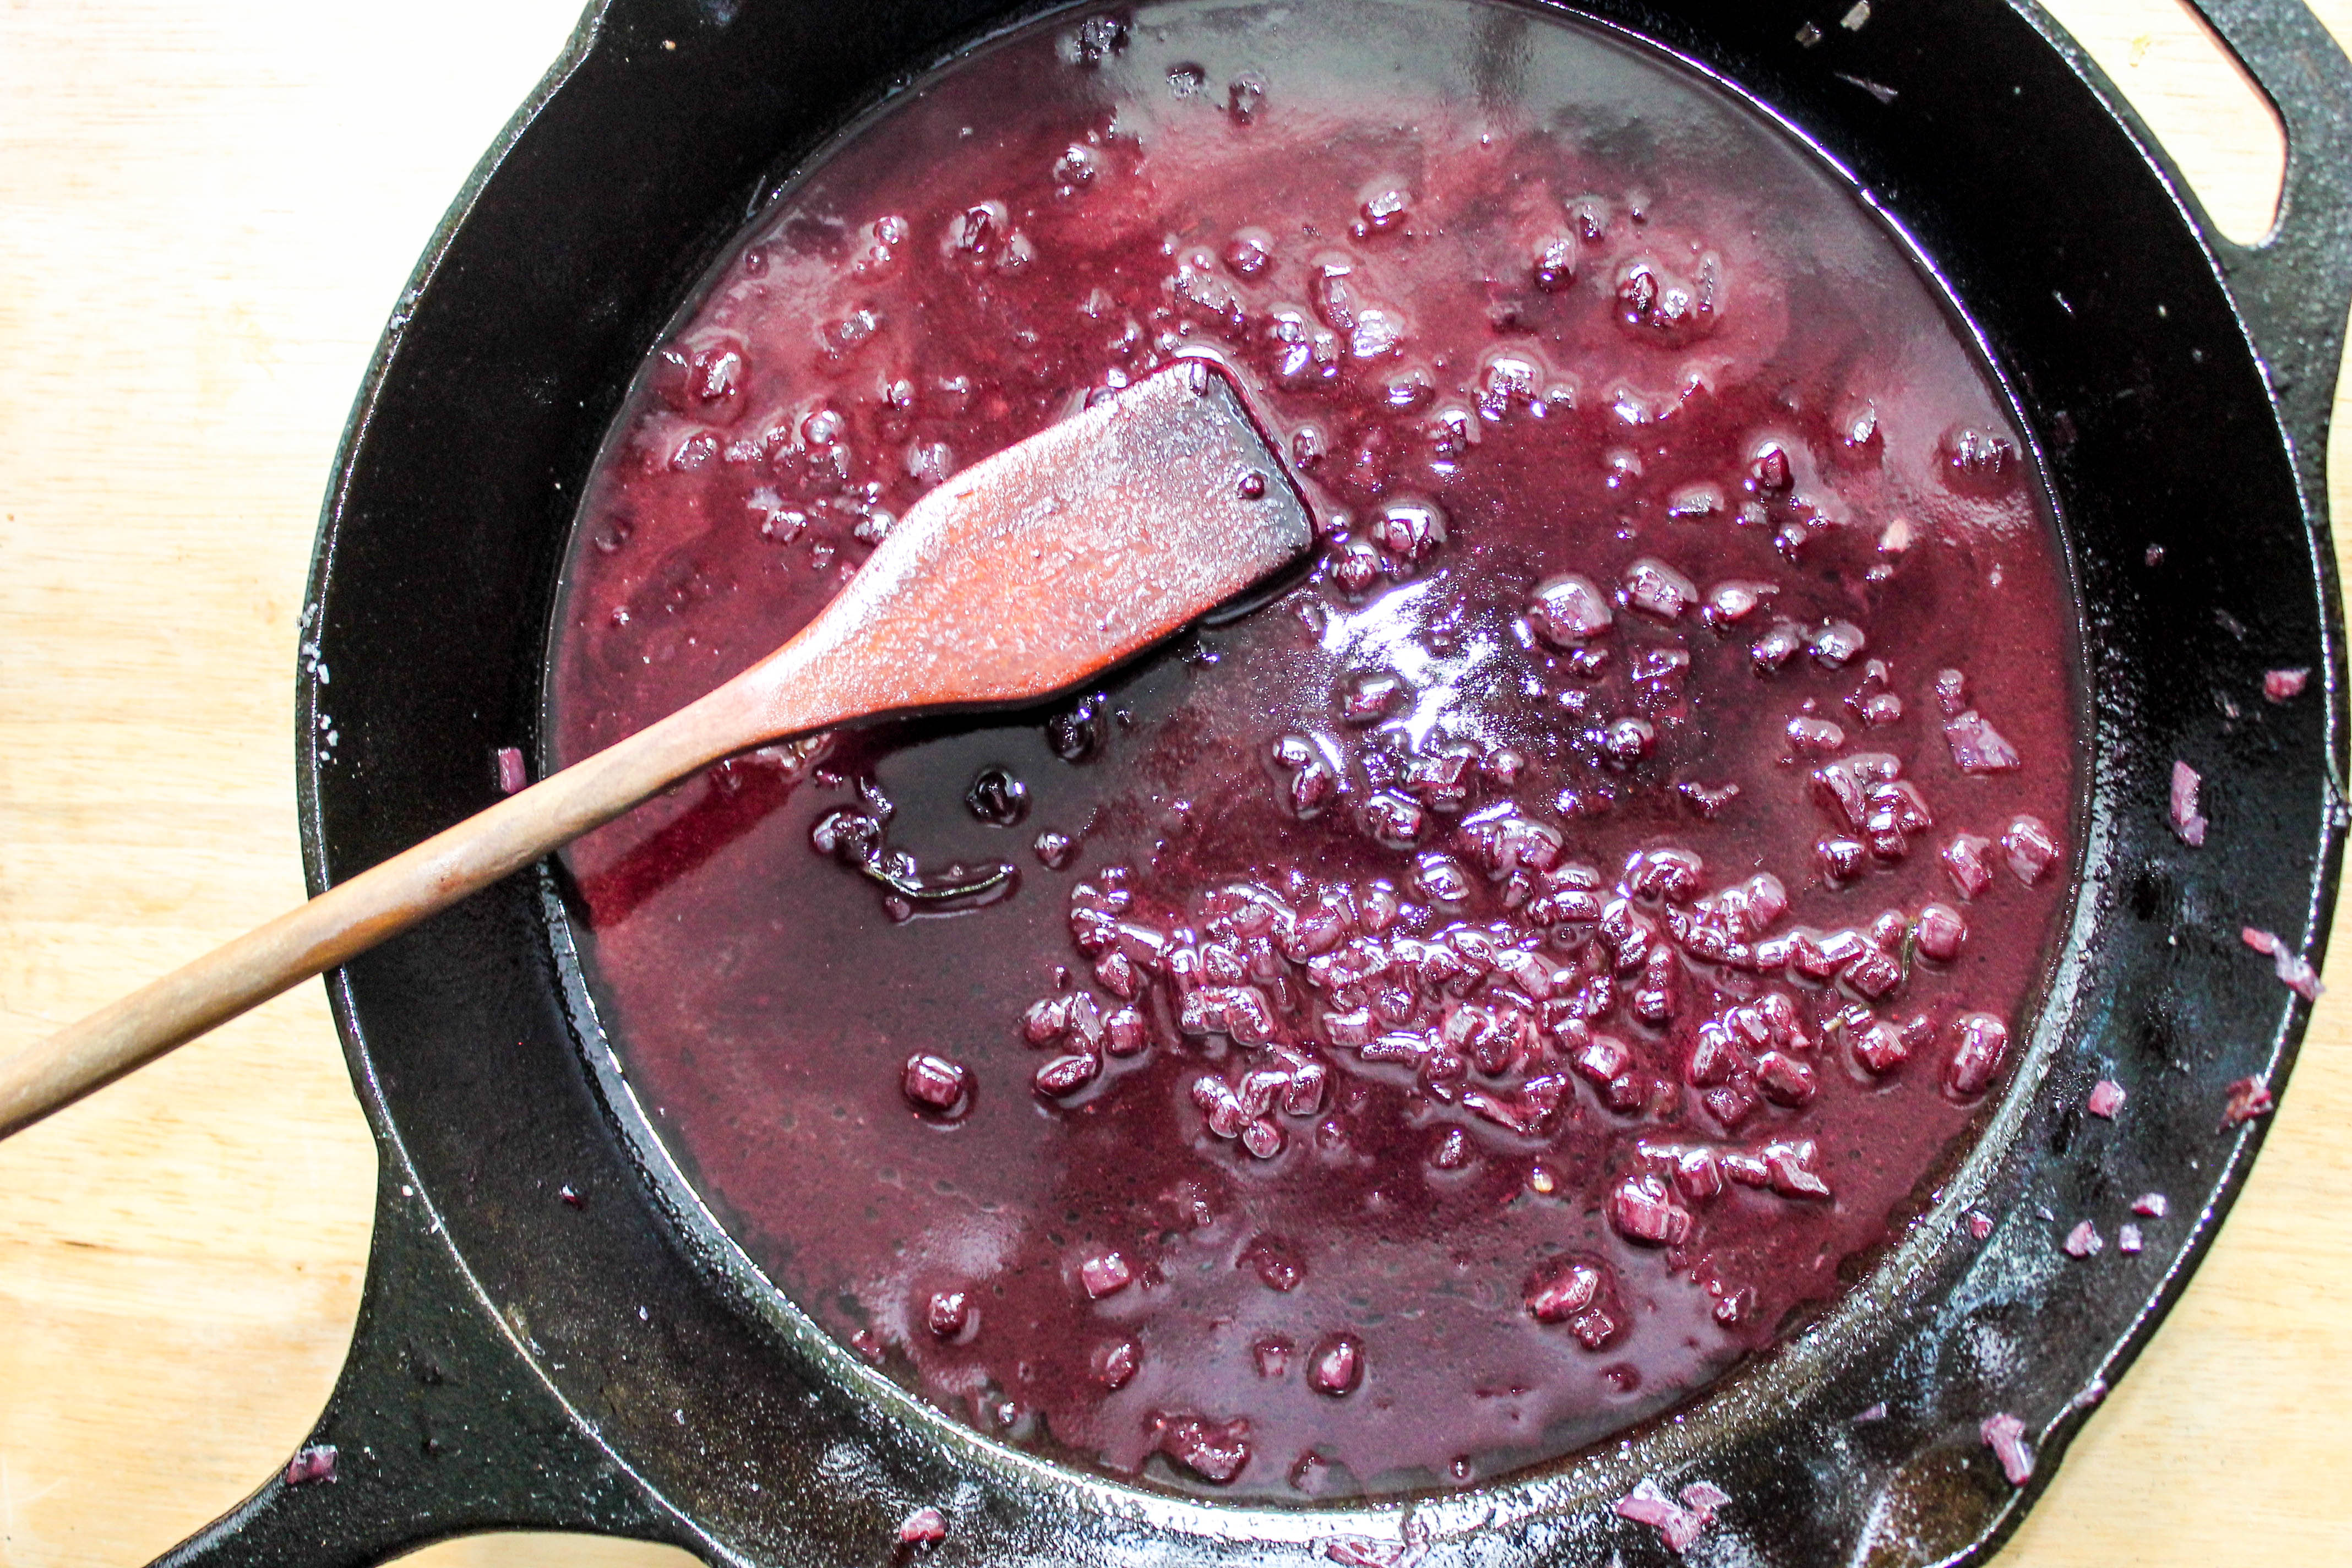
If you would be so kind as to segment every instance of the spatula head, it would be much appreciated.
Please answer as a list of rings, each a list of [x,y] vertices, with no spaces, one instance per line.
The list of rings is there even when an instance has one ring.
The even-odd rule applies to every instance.
[[[866,682],[865,689],[835,695],[840,717],[913,708],[1033,700],[1064,689],[1159,641],[1300,556],[1313,540],[1311,512],[1223,371],[1202,360],[1185,360],[950,479],[910,510],[818,620],[776,658],[781,678]],[[786,657],[812,643],[834,654],[816,662]]]

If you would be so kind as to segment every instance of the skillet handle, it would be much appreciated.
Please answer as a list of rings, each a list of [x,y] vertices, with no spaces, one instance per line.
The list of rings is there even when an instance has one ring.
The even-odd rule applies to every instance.
[[[2330,413],[2344,345],[2347,306],[2352,306],[2352,64],[2303,0],[2191,0],[2271,100],[2284,125],[2287,151],[2281,204],[2273,231],[2255,246],[2242,246],[2213,236],[2227,281],[2270,374],[2313,516],[2326,516],[2325,464]]]
[[[487,1530],[524,1529],[628,1536],[705,1551],[709,1542],[611,1458],[580,1418],[536,1377],[452,1254],[423,1201],[403,1195],[403,1173],[389,1160],[382,1172],[373,1248],[354,1340],[334,1392],[309,1442],[335,1447],[333,1479],[289,1484],[285,1472],[272,1477],[241,1504],[157,1560],[152,1568],[369,1568],[438,1539]]]

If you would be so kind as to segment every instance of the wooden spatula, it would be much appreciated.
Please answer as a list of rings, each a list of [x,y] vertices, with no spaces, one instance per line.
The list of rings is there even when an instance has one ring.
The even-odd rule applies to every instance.
[[[686,709],[469,818],[0,1063],[1,1138],[309,977],[336,966],[627,810],[673,781],[729,754],[780,738],[895,711],[1035,701],[1143,649],[1248,587],[1304,552],[1313,534],[1307,509],[1223,374],[1200,360],[1171,367],[950,479],[910,509],[833,604],[782,648]]]

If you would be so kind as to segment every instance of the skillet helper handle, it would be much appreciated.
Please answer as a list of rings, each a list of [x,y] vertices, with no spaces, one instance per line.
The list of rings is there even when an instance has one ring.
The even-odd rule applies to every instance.
[[[2331,408],[2345,342],[2347,307],[2352,307],[2352,63],[2303,0],[2191,0],[2276,108],[2285,133],[2285,169],[2280,205],[2272,233],[2252,247],[2213,237],[2228,283],[2267,370],[2291,441],[2309,513],[2316,522],[2326,516],[2323,472]]]
[[[373,1247],[360,1314],[338,1385],[303,1448],[241,1504],[159,1558],[152,1568],[373,1568],[436,1541],[487,1530],[530,1530],[623,1536],[709,1552],[702,1534],[611,1456],[590,1423],[539,1378],[444,1238],[437,1219],[394,1157],[381,1169]]]
[[[758,740],[747,728],[778,716],[752,711],[755,693],[730,686],[360,874],[59,1032],[0,1060],[1,1139],[289,988],[343,963],[618,816],[677,778]]]

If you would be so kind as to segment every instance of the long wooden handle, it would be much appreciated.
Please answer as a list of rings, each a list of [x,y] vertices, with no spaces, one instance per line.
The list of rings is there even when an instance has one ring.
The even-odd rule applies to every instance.
[[[745,735],[751,689],[730,684],[636,734],[488,808],[0,1062],[0,1139],[309,978],[329,970],[614,817],[673,781],[759,738]],[[777,721],[771,694],[765,721]]]

